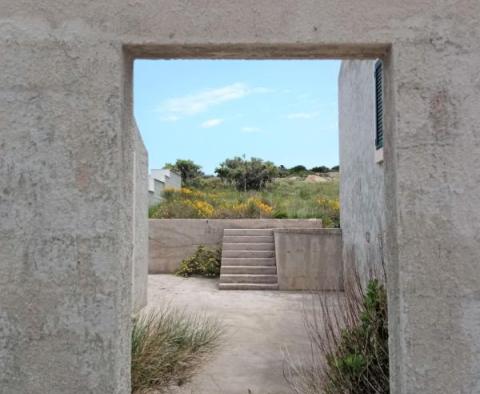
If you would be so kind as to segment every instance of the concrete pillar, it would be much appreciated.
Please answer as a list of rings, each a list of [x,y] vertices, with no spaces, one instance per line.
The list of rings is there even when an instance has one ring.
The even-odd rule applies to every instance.
[[[480,273],[479,267],[480,247],[480,145],[478,99],[480,95],[480,74],[478,70],[480,59],[480,45],[469,41],[467,30],[469,17],[461,21],[448,18],[439,18],[418,30],[416,39],[404,40],[393,46],[387,67],[388,93],[391,114],[387,130],[395,130],[394,134],[386,139],[386,210],[389,275],[389,312],[392,393],[469,393],[480,392]]]
[[[122,110],[123,96],[123,52],[120,44],[101,40],[78,21],[55,27],[38,17],[25,21],[20,17],[0,22],[0,153],[0,393],[58,394],[73,393],[129,393],[132,230],[132,185],[126,175],[132,173],[132,137],[123,126]]]

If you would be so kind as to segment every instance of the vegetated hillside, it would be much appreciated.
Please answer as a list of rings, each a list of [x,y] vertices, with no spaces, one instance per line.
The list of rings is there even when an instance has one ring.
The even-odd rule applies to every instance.
[[[164,201],[157,206],[151,208],[149,214],[151,218],[293,218],[322,218],[325,227],[339,227],[339,187],[338,172],[331,172],[318,175],[296,176],[277,178],[260,190],[240,191],[232,185],[228,184],[216,177],[205,177],[198,180],[194,187],[183,188],[178,191],[166,190],[164,194]]]

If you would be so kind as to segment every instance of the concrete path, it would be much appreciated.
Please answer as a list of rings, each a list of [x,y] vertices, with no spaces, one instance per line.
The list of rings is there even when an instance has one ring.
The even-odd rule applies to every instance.
[[[217,289],[218,281],[214,279],[182,278],[171,275],[149,275],[148,307],[158,307],[166,303],[196,312],[204,312],[219,318],[226,327],[226,333],[220,348],[190,383],[173,391],[178,394],[285,394],[291,392],[283,376],[284,358],[285,347],[293,357],[309,353],[309,343],[304,326],[304,311],[311,308],[311,296],[298,292],[262,291],[221,291]]]

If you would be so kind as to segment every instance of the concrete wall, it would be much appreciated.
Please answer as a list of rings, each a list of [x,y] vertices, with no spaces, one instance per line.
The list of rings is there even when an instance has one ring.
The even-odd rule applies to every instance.
[[[389,293],[391,393],[474,393],[480,391],[480,210],[480,115],[477,98],[480,94],[480,4],[477,0],[380,2],[376,0],[294,0],[194,1],[109,0],[64,2],[53,0],[0,0],[0,261],[0,387],[6,393],[129,393],[132,230],[132,136],[128,131],[132,115],[131,82],[133,58],[384,58],[386,75],[385,182],[386,219],[385,246]]]
[[[199,245],[220,246],[223,238],[223,229],[228,228],[265,228],[322,227],[321,220],[273,219],[149,219],[149,273],[172,273],[177,270],[181,261],[192,254]]]
[[[151,186],[150,188],[149,186],[149,205],[150,207],[156,205],[160,203],[162,198],[162,194],[165,189],[165,184],[161,181],[150,176],[149,178],[149,182]]]
[[[138,128],[135,125],[133,130],[135,139],[134,164],[134,207],[133,266],[132,281],[133,279],[132,302],[133,312],[136,313],[147,304],[148,259],[148,196],[147,192],[148,182],[148,155]]]
[[[375,161],[375,92],[374,69],[375,61],[348,60],[342,62],[339,77],[339,119],[340,165],[341,174],[340,181],[341,227],[343,231],[343,257],[346,275],[352,273],[355,266],[364,281],[373,273],[383,276],[382,260],[384,260],[385,218],[384,163]]]
[[[182,179],[180,175],[169,169],[163,168],[161,169],[151,169],[151,175],[152,177],[161,181],[165,183],[164,184],[166,189],[170,188],[173,189],[180,189],[182,185]]]
[[[73,19],[66,16],[67,6],[58,4],[62,10],[52,10],[53,2],[47,1],[43,11],[32,9],[34,2],[17,7],[7,1],[0,1],[0,42],[0,189],[0,392],[21,394],[112,393],[130,393],[130,355],[133,228],[133,136],[130,119],[123,119],[124,71],[121,48],[114,44],[101,45],[102,33],[93,33],[88,16],[98,14],[79,2]]]
[[[178,174],[170,170],[166,170],[165,177],[165,187],[168,188],[180,189],[182,186],[182,180],[181,175]]]
[[[149,192],[149,207],[159,204],[162,200],[162,194],[165,189],[180,189],[182,185],[182,179],[180,175],[168,169],[152,169],[149,178],[148,188]]]
[[[274,230],[278,281],[280,290],[343,290],[342,236],[341,229],[307,229],[278,229]]]

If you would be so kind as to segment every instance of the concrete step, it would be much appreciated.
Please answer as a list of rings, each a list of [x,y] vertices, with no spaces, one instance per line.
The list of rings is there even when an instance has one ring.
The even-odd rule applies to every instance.
[[[277,271],[276,267],[272,265],[268,266],[260,266],[244,265],[230,266],[222,265],[221,270],[221,275],[230,274],[245,274],[256,275],[261,274],[272,275],[276,275]]]
[[[242,290],[278,290],[278,282],[274,248],[275,249],[273,233],[272,229],[225,229],[224,234],[222,248],[222,259],[219,289]]]
[[[222,258],[273,258],[274,256],[274,251],[272,250],[227,250],[223,249],[222,252]]]
[[[273,235],[224,235],[223,240],[224,243],[273,243],[274,239]]]
[[[267,274],[221,274],[220,277],[220,283],[278,283],[277,275]]]
[[[222,249],[226,251],[227,250],[259,250],[257,251],[264,250],[269,251],[274,250],[274,244],[273,242],[269,243],[227,243],[223,242]]]
[[[276,283],[272,284],[260,283],[219,283],[219,289],[222,290],[278,290],[278,284]]]
[[[228,258],[223,257],[221,262],[222,266],[276,266],[275,260],[273,257],[265,258]]]
[[[273,230],[271,229],[224,229],[224,236],[272,236],[273,234]]]

